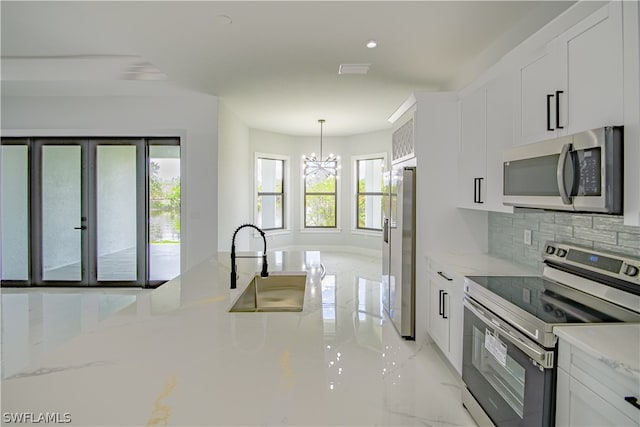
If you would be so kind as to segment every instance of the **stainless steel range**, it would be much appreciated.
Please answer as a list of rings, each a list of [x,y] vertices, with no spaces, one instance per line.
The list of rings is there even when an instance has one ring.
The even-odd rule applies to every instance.
[[[640,322],[640,260],[602,253],[580,247],[552,242],[546,242],[543,252],[545,267],[542,277],[472,276],[465,278],[463,358],[463,403],[480,425],[514,426],[550,426],[554,424],[557,339],[553,332],[554,326],[600,322]]]

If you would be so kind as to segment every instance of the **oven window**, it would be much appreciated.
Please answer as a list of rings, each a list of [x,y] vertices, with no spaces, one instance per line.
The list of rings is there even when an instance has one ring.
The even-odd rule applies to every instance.
[[[497,357],[487,350],[492,347],[500,346],[499,338],[495,338],[491,332],[485,329],[481,330],[474,325],[473,330],[472,357],[472,364],[491,386],[518,415],[523,419],[524,409],[525,379],[525,368],[512,358],[505,352],[501,355],[499,350],[493,350]],[[498,359],[503,357],[504,365]]]

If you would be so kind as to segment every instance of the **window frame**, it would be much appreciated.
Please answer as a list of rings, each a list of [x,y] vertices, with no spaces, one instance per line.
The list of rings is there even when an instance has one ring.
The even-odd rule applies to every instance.
[[[335,186],[333,192],[316,192],[308,193],[306,184],[307,182],[307,178],[304,174],[304,161],[301,162],[302,170],[302,189],[301,193],[302,201],[301,205],[302,209],[302,229],[309,231],[316,230],[320,231],[324,230],[331,231],[340,231],[339,220],[340,216],[338,211],[340,204],[339,195],[340,179],[339,172],[340,160],[336,159],[335,162],[337,170],[338,171],[335,177]],[[333,196],[334,200],[334,226],[313,226],[307,224],[307,195],[318,196]],[[325,162],[319,161],[320,164]]]
[[[382,159],[383,171],[388,170],[387,153],[383,152],[380,153],[374,153],[355,156],[352,156],[352,166],[353,170],[352,177],[352,183],[353,195],[352,200],[353,206],[352,225],[352,232],[357,233],[378,235],[382,232],[382,228],[377,228],[359,227],[359,205],[358,201],[360,196],[379,196],[384,199],[384,192],[359,192],[359,161]]]
[[[269,195],[274,196],[282,195],[282,226],[273,228],[261,228],[266,234],[274,234],[289,231],[289,205],[287,196],[289,187],[289,156],[275,154],[254,152],[254,190],[253,194],[254,216],[254,221],[258,224],[258,200],[259,196]],[[258,170],[258,162],[260,159],[267,160],[282,161],[282,192],[262,192],[258,190],[259,181]]]

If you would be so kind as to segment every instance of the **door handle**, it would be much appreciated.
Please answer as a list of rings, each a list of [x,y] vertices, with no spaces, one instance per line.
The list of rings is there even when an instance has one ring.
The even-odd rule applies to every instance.
[[[443,316],[443,307],[442,303],[443,299],[442,296],[444,292],[443,290],[439,290],[439,315],[442,316]]]
[[[550,101],[553,96],[554,98],[554,95],[552,94],[547,94],[547,130],[550,131],[554,131],[555,129],[551,127],[551,120]]]
[[[383,239],[385,243],[388,243],[389,241],[389,219],[387,218],[384,219],[383,232]]]
[[[562,91],[556,91],[555,94],[556,100],[555,105],[556,103],[556,129],[563,129],[564,127],[560,125],[560,94],[561,94],[565,93]]]
[[[476,179],[478,183],[477,185],[478,189],[477,194],[478,194],[478,198],[477,203],[481,204],[485,203],[482,200],[481,190],[482,184],[482,180],[485,178],[480,177]]]
[[[86,230],[87,228],[87,226],[83,226],[85,225],[78,227],[74,227],[75,230]]]

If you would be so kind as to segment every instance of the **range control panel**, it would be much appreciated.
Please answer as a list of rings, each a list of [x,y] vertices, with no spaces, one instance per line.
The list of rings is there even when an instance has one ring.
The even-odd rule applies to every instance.
[[[629,258],[616,254],[606,253],[595,251],[591,249],[553,242],[546,242],[542,254],[543,259],[557,263],[575,266],[639,285],[640,285],[640,259]]]

